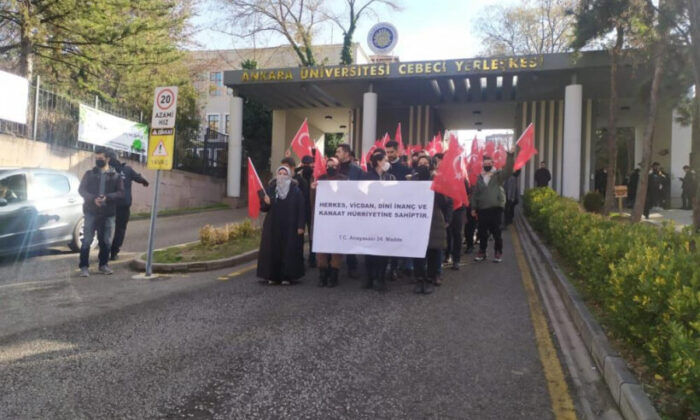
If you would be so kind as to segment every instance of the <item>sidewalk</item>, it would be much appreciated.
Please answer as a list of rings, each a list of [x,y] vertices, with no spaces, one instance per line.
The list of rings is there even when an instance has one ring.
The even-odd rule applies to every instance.
[[[656,209],[660,211],[650,212],[650,219],[642,219],[642,220],[652,224],[661,225],[665,222],[673,221],[676,226],[676,230],[681,230],[685,227],[693,224],[692,216],[693,212],[692,210],[671,209],[665,210]]]

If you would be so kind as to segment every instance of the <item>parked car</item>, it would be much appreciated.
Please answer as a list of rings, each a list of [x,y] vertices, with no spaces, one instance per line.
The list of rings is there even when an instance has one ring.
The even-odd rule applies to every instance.
[[[78,194],[79,180],[75,175],[62,171],[32,168],[0,168],[0,255],[18,254],[51,246],[67,245],[74,251],[80,250],[83,228],[82,197]]]

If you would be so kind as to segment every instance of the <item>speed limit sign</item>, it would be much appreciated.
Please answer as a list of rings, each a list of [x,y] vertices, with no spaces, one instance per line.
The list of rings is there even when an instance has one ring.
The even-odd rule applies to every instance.
[[[178,90],[177,86],[172,86],[170,87],[159,87],[155,89],[155,93],[153,111],[151,124],[151,128],[174,128],[175,124],[176,111],[177,95]]]

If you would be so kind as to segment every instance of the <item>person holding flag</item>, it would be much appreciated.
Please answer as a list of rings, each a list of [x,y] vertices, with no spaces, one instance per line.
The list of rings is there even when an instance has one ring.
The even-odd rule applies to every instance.
[[[479,251],[474,261],[482,261],[486,259],[489,234],[493,235],[495,244],[494,249],[494,262],[500,263],[502,259],[503,241],[501,235],[501,221],[506,200],[503,184],[513,173],[514,158],[512,152],[508,152],[505,169],[495,170],[491,156],[483,155],[483,170],[479,175],[470,200],[472,216],[477,218],[478,223]]]
[[[272,285],[288,285],[304,275],[303,247],[303,239],[305,223],[305,206],[303,193],[292,178],[293,171],[286,166],[282,165],[275,171],[275,177],[270,183],[266,191],[258,190],[261,211],[269,213],[264,221],[263,226],[257,266],[257,276],[265,280]]]
[[[317,254],[317,258],[319,270],[319,287],[337,287],[339,274],[342,261],[343,254]],[[311,225],[313,230],[313,216],[315,213],[315,205],[316,189],[319,181],[340,181],[347,180],[347,177],[340,173],[338,169],[339,163],[338,158],[332,157],[327,160],[323,173],[316,177],[316,179],[311,185],[312,206],[314,210],[312,213],[312,221]],[[313,237],[313,232],[310,232],[310,236]],[[317,164],[320,166],[322,161]]]

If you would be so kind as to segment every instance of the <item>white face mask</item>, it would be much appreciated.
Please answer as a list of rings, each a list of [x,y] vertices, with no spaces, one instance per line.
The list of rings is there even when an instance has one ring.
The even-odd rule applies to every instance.
[[[391,168],[390,162],[384,161],[381,167],[384,172],[386,172],[390,170]]]

